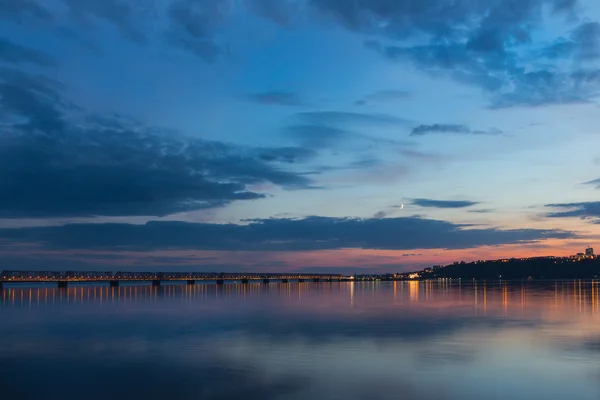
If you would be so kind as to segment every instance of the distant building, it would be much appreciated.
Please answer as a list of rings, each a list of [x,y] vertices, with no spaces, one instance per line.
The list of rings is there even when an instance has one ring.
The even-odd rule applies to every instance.
[[[593,248],[589,247],[587,249],[586,247],[585,254],[587,256],[594,256],[594,253]]]

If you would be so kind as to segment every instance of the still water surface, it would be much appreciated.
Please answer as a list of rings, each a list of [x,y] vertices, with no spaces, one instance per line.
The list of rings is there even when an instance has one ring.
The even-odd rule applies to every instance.
[[[458,399],[600,399],[600,322],[598,282],[564,282],[541,284],[502,282],[472,284],[437,282],[254,284],[142,286],[123,286],[116,288],[83,285],[60,289],[49,286],[6,286],[0,293],[0,397],[4,399],[327,399]]]

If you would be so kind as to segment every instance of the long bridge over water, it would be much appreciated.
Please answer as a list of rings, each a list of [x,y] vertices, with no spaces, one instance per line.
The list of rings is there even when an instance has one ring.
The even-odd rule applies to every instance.
[[[70,283],[93,282],[107,282],[114,287],[118,286],[120,282],[151,282],[153,286],[158,286],[163,282],[184,281],[188,284],[194,284],[198,281],[214,282],[219,286],[227,281],[245,284],[253,282],[261,282],[266,284],[278,281],[283,283],[312,281],[313,282],[328,282],[350,280],[351,278],[336,274],[299,274],[293,273],[289,274],[275,273],[215,273],[193,272],[109,272],[87,271],[1,271],[0,276],[0,291],[4,284],[15,283],[57,283],[59,288],[65,288]]]

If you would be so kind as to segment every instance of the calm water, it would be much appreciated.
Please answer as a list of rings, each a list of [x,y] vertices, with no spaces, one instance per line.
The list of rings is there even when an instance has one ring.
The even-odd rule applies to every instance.
[[[74,286],[62,291],[51,286],[29,287],[7,286],[0,294],[0,397],[10,399],[48,398],[69,399],[375,399],[600,399],[600,319],[598,282],[570,282],[539,285],[515,283],[464,284],[439,282],[371,283],[327,283],[226,285],[125,286],[114,288],[95,286]]]

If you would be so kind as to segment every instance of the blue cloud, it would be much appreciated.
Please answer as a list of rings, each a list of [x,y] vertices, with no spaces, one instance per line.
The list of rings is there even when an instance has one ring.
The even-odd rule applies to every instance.
[[[214,39],[214,34],[217,27],[226,17],[231,4],[228,0],[205,0],[201,1],[187,0],[175,0],[170,4],[168,9],[169,27],[165,35],[169,42],[184,49],[201,58],[207,61],[214,61],[220,54],[224,53],[224,48]]]
[[[405,100],[409,98],[413,95],[410,91],[402,90],[386,89],[388,90],[381,90],[368,95],[354,102],[357,105],[364,105],[372,103],[395,102],[393,101]]]
[[[259,104],[269,105],[292,106],[301,106],[305,105],[305,103],[298,94],[290,92],[278,91],[267,92],[255,93],[248,96],[249,100]]]
[[[584,219],[587,218],[600,218],[600,202],[575,202],[573,203],[563,203],[547,204],[546,207],[557,209],[562,209],[562,211],[555,211],[547,213],[546,216],[550,218],[571,218],[576,217]]]
[[[341,141],[352,137],[353,133],[345,130],[327,126],[315,125],[292,125],[294,126],[287,127],[285,131],[292,139],[300,144],[300,145],[311,148],[320,148],[333,146]]]
[[[40,244],[51,249],[69,248],[88,249],[111,249],[115,247],[134,250],[162,249],[246,250],[259,251],[297,251],[353,248],[402,250],[443,248],[458,249],[496,245],[534,242],[550,238],[577,238],[576,234],[567,231],[557,230],[523,229],[505,230],[494,228],[479,228],[468,225],[455,224],[445,221],[413,217],[360,219],[354,218],[309,217],[301,219],[272,219],[250,220],[245,225],[171,222],[150,222],[144,225],[114,224],[74,224],[55,227],[0,229],[0,236],[8,246],[11,242]]]
[[[0,3],[0,18],[5,18],[12,21],[20,21],[24,18],[31,16],[37,19],[45,21],[51,20],[53,19],[51,14],[47,9],[42,6],[35,0],[3,0]]]
[[[41,51],[26,47],[3,38],[0,38],[0,60],[8,63],[21,64],[23,63],[32,64],[44,67],[54,66],[56,63],[54,59],[49,55]]]
[[[412,129],[410,136],[421,136],[433,134],[450,134],[473,135],[498,135],[502,134],[502,131],[497,129],[481,130],[474,130],[464,125],[450,124],[434,124],[430,125],[420,125]]]
[[[105,21],[115,26],[122,36],[138,44],[145,44],[148,39],[138,26],[139,23],[137,19],[140,17],[138,8],[141,4],[136,4],[135,2],[120,0],[62,0],[69,8],[70,12],[77,18],[85,21],[89,21],[89,17],[97,18]]]
[[[412,199],[412,204],[422,207],[435,208],[451,208],[449,209],[464,208],[471,207],[480,203],[477,202],[462,200],[458,201],[454,200],[444,200],[422,199]]]
[[[346,127],[365,126],[383,126],[406,125],[409,121],[392,115],[373,113],[358,113],[350,112],[328,111],[316,111],[312,112],[296,113],[295,119],[300,122],[310,124],[330,125]]]
[[[248,190],[248,185],[267,182],[289,189],[310,187],[310,180],[304,175],[284,169],[280,165],[305,160],[314,155],[313,150],[300,148],[243,147],[225,143],[184,137],[170,130],[146,126],[133,120],[114,115],[89,115],[63,98],[60,83],[5,67],[0,76],[0,104],[3,110],[0,127],[0,217],[24,217],[88,216],[99,215],[164,215],[177,212],[224,206],[232,201],[259,199],[266,195]]]
[[[535,106],[589,101],[598,95],[598,80],[591,78],[596,70],[582,71],[577,65],[566,71],[558,60],[596,59],[599,55],[599,30],[597,22],[587,22],[570,32],[568,40],[562,39],[541,51],[548,58],[556,59],[554,63],[532,68],[531,61],[535,59],[536,44],[532,42],[532,30],[541,23],[545,9],[549,9],[556,14],[574,15],[577,1],[551,0],[507,0],[476,3],[469,1],[452,2],[445,0],[403,0],[395,2],[376,0],[354,3],[341,0],[314,0],[310,3],[334,21],[351,30],[370,35],[367,46],[393,61],[413,63],[418,69],[434,74],[443,73],[460,82],[478,86],[490,93],[492,107]],[[430,41],[416,46],[410,39],[427,37]],[[586,79],[581,76],[581,72],[586,72]]]

